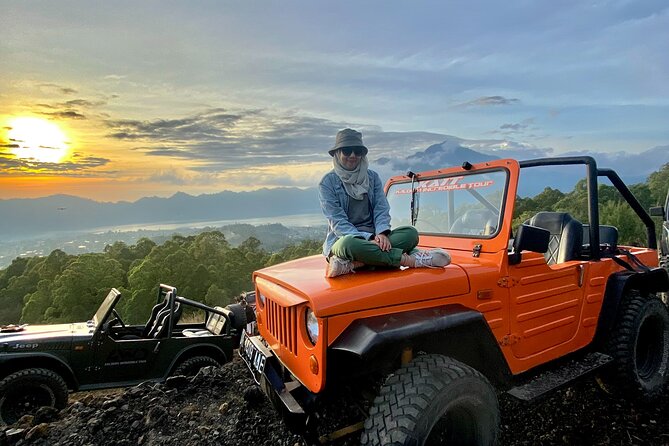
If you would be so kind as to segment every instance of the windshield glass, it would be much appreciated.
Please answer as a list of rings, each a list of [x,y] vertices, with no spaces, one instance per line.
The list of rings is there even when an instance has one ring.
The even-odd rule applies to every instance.
[[[411,212],[413,195],[414,220],[413,224],[420,233],[482,238],[491,238],[496,234],[500,225],[508,173],[504,169],[484,172],[474,172],[447,177],[433,178],[414,181],[413,192],[411,182],[398,183],[391,185],[387,196],[391,209],[391,221],[393,228],[412,224]]]
[[[114,306],[117,299],[119,293],[114,290],[111,290],[93,317],[94,326],[98,326],[100,322],[109,312],[112,306]]]

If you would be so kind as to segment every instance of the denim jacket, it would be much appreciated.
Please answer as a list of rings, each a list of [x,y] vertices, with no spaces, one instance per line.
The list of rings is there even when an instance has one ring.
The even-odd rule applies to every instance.
[[[319,199],[322,211],[328,222],[328,230],[323,247],[323,254],[327,257],[337,239],[345,235],[354,235],[368,240],[375,234],[360,231],[348,221],[347,209],[350,198],[346,192],[341,180],[333,170],[323,177],[319,184]],[[377,173],[368,168],[369,184],[368,198],[372,208],[372,213],[376,234],[390,230],[390,208],[383,189],[382,181]]]

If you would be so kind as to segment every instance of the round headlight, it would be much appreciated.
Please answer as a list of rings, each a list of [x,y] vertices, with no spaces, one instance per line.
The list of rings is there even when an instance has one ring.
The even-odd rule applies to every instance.
[[[262,294],[263,293],[258,292],[260,306],[261,308],[265,306],[266,297]]]
[[[306,316],[306,330],[309,338],[312,344],[316,345],[319,335],[319,328],[318,321],[315,315],[311,309],[307,307]]]

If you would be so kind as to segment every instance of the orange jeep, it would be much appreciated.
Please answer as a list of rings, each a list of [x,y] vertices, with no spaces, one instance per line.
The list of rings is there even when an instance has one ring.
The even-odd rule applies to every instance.
[[[504,391],[528,401],[604,365],[613,385],[630,395],[652,400],[662,393],[669,375],[669,314],[656,293],[669,289],[668,272],[658,267],[654,222],[613,170],[599,168],[590,156],[522,161],[505,159],[394,177],[386,185],[393,227],[412,223],[419,231],[421,248],[445,247],[453,258],[448,267],[363,271],[331,279],[325,278],[326,261],[319,255],[281,264],[254,272],[259,336],[242,336],[240,350],[256,381],[288,421],[308,424],[321,399],[339,398],[341,386],[354,383],[374,392],[361,437],[362,445],[495,444],[500,422],[497,391]],[[566,213],[540,212],[512,232],[513,214],[521,172],[536,166],[550,166],[584,164],[587,176],[589,223],[584,225]],[[608,177],[648,229],[648,247],[618,246],[616,227],[599,225],[597,177]]]

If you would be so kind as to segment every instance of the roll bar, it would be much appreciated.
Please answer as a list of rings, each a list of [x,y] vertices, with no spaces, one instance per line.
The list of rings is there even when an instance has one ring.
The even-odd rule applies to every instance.
[[[599,230],[598,187],[597,176],[604,176],[608,178],[639,217],[646,227],[648,235],[648,248],[657,249],[657,243],[654,222],[629,189],[620,178],[615,171],[607,168],[598,169],[595,159],[589,156],[577,156],[575,157],[564,157],[546,158],[527,160],[518,162],[521,168],[543,166],[568,165],[575,165],[582,164],[586,166],[586,180],[588,196],[589,233],[592,259],[597,260],[601,259]]]

